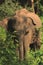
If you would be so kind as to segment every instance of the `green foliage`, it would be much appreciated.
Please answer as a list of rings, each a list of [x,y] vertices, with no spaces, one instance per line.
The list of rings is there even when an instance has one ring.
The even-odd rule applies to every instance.
[[[28,4],[28,3],[27,1],[25,5],[22,3],[24,6],[22,6],[20,2],[18,1],[20,0],[6,0],[1,4],[0,5],[0,20],[1,20],[6,17],[8,16],[12,17],[11,16],[15,14],[15,11],[24,7],[29,10],[32,11],[34,11],[32,9]],[[43,6],[41,0],[40,0],[39,5],[39,11],[40,13],[38,14],[42,15],[43,11]],[[25,0],[25,1],[26,1],[27,0]]]
[[[41,35],[41,41],[42,39],[41,43],[43,44],[43,16],[40,17],[42,22],[42,25],[41,32],[42,30]]]
[[[15,0],[15,2],[12,2],[12,0],[4,0],[6,1],[2,4],[0,4],[0,20],[4,18],[5,17],[14,15],[16,10],[23,8],[21,7],[23,6],[19,5],[19,3]]]
[[[1,26],[0,29],[0,40],[1,40],[5,41],[6,39],[6,33],[5,28],[4,30]]]
[[[42,17],[43,15],[43,7],[40,3],[39,11],[41,12],[39,12]]]
[[[15,51],[16,53],[15,48],[16,50],[14,43],[13,38],[12,40],[12,35],[8,34],[5,30],[4,28],[0,27],[0,65],[15,65],[15,62],[16,64],[18,57],[17,59],[16,54]],[[7,34],[6,35],[6,33],[7,33]]]

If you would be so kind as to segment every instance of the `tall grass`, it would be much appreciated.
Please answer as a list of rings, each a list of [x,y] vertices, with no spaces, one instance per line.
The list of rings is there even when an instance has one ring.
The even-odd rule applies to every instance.
[[[4,28],[0,27],[0,65],[43,65],[43,17],[41,17],[42,22],[42,26],[41,31],[42,32],[41,39],[41,46],[40,50],[36,50],[35,52],[33,51],[32,50],[27,53],[26,60],[21,62],[19,62],[18,57],[16,55],[16,50],[15,52],[16,47],[14,42],[12,38],[12,35],[11,35],[7,33],[6,35],[6,32]]]

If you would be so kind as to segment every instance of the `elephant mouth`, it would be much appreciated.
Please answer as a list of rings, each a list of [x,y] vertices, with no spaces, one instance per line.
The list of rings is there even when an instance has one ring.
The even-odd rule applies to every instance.
[[[30,32],[28,31],[23,30],[19,30],[14,33],[17,35],[17,36],[22,34],[26,35]]]
[[[28,31],[26,31],[25,34],[26,35],[30,32]]]
[[[14,30],[14,34],[17,36],[23,34],[24,34],[24,30],[19,30],[15,32]]]

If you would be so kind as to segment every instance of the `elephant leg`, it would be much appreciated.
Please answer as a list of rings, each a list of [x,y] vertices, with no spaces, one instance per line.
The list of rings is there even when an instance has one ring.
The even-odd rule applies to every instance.
[[[41,44],[40,46],[41,42],[41,34],[40,30],[36,30],[35,32],[35,36],[33,42],[33,46],[34,50],[39,49],[40,49]]]
[[[37,42],[37,49],[40,49],[41,43],[41,33],[42,32],[38,31]]]
[[[27,52],[31,51],[30,50],[30,45],[32,42],[32,33],[33,35],[31,28],[27,34],[25,34],[24,39],[24,46],[25,54],[24,54],[26,57]],[[28,30],[27,29],[27,31],[28,31]]]
[[[17,46],[16,51],[16,55],[19,59],[19,48]]]
[[[19,41],[19,58],[21,61],[24,60],[24,53],[23,42],[23,36],[25,35],[21,35]]]

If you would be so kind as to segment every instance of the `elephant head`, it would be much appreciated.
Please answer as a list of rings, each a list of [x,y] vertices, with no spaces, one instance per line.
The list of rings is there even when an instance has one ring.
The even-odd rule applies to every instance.
[[[16,15],[8,20],[7,29],[8,31],[10,31],[10,32],[14,32],[14,29],[16,31],[16,35],[17,35],[19,42],[19,56],[20,56],[20,58],[22,60],[24,59],[24,56],[26,53],[28,51],[29,47],[30,44],[32,43],[33,31],[35,31],[33,24],[32,24],[32,19],[30,17],[27,17],[23,15],[21,16],[21,15]],[[26,48],[24,49],[24,48]],[[25,50],[25,51],[24,51]]]
[[[22,16],[20,15],[15,15],[15,16],[8,20],[7,27],[7,29],[11,32],[13,32],[15,29],[17,33],[21,34],[23,34],[21,33],[26,34],[26,31],[28,34],[30,29],[34,29],[33,22],[33,20],[29,17],[27,17],[23,15]]]
[[[34,23],[36,28],[41,28],[42,24],[41,25],[41,21],[38,15],[25,9],[21,9],[21,10],[16,11],[16,15],[22,16],[23,15],[27,17],[30,17],[33,21],[33,25]]]

